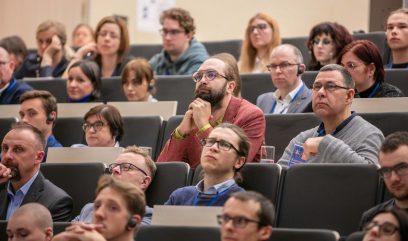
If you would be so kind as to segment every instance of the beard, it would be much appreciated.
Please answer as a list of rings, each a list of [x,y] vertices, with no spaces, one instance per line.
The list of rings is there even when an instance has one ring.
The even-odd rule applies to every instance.
[[[214,90],[208,89],[208,92],[206,93],[200,92],[199,87],[195,92],[195,98],[200,98],[210,103],[212,108],[214,109],[218,109],[221,105],[221,101],[224,99],[226,92],[225,94],[226,85],[227,87],[227,83],[226,81],[222,88],[218,90]]]
[[[11,170],[11,176],[10,180],[13,181],[17,181],[21,180],[21,174],[18,168],[19,167],[9,167]]]

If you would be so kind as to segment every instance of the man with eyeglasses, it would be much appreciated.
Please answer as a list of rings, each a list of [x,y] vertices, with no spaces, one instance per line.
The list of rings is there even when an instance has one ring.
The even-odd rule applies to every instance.
[[[194,38],[195,30],[194,20],[188,11],[180,8],[172,8],[165,11],[161,14],[160,21],[162,28],[160,31],[163,43],[163,50],[151,58],[149,62],[153,69],[157,75],[186,75],[193,74],[208,57],[207,49],[199,42]]]
[[[134,184],[140,188],[141,190],[146,191],[148,187],[152,181],[155,175],[157,169],[156,165],[147,152],[139,147],[133,146],[129,146],[124,149],[123,153],[120,154],[113,163],[109,165],[109,172],[113,177],[121,180],[127,182]],[[94,203],[90,203],[85,205],[82,209],[80,214],[72,221],[77,222],[91,223],[94,209]],[[146,206],[145,213],[141,222],[142,225],[150,225],[153,211],[151,207]]]
[[[283,166],[291,166],[298,163],[354,163],[377,164],[378,160],[377,154],[384,137],[380,130],[359,116],[355,112],[351,113],[351,106],[354,96],[354,83],[349,72],[342,66],[335,64],[330,64],[321,68],[313,84],[312,105],[314,113],[322,122],[319,126],[312,128],[301,133],[291,140],[278,163]]]
[[[275,216],[274,207],[270,200],[269,200],[259,193],[251,191],[244,191],[246,192],[233,193],[224,205],[222,214],[217,217],[218,221],[221,226],[221,241],[235,240],[236,241],[253,241],[268,240],[272,233],[272,227]]]
[[[158,158],[158,162],[169,161],[184,161],[194,168],[200,163],[200,159],[202,147],[199,141],[209,136],[207,135],[218,125],[225,122],[232,123],[242,128],[250,140],[251,145],[247,160],[249,162],[260,160],[260,149],[265,139],[265,117],[261,110],[256,106],[246,100],[234,97],[234,93],[238,93],[240,88],[240,79],[237,64],[235,58],[231,55],[226,53],[222,53],[213,56],[208,59],[202,64],[197,72],[193,74],[193,79],[196,83],[195,94],[195,98],[190,104],[181,122],[170,137]]]
[[[15,69],[15,63],[10,58],[9,54],[4,48],[0,47],[0,104],[18,104],[20,96],[24,93],[32,89],[32,87],[27,84],[23,82],[18,81],[13,77],[13,73]]]
[[[277,90],[273,92],[264,93],[257,98],[257,105],[261,108],[264,113],[282,114],[291,113],[299,113],[305,111],[311,101],[312,91],[305,85],[301,79],[301,76],[305,70],[306,67],[303,62],[303,56],[298,48],[289,44],[283,44],[273,49],[270,56],[270,63],[267,67],[271,74],[272,82]]]
[[[382,144],[379,154],[379,160],[380,168],[378,171],[381,177],[382,176],[386,186],[393,198],[390,199],[370,209],[363,214],[360,224],[362,228],[367,222],[371,221],[375,214],[380,210],[387,208],[396,208],[404,210],[408,213],[408,132],[396,132],[389,135]]]
[[[243,189],[237,185],[235,180],[241,179],[239,170],[245,165],[249,150],[249,141],[242,129],[235,125],[228,123],[223,123],[211,131],[207,138],[202,139],[200,143],[203,147],[201,158],[202,173],[204,178],[195,186],[188,186],[177,189],[171,195],[164,205],[211,206],[223,206],[225,202],[232,193],[243,191]]]

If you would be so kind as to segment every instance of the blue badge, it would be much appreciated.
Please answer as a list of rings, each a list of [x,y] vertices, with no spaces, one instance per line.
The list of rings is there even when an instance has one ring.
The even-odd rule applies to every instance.
[[[292,165],[306,163],[306,160],[302,159],[302,156],[304,151],[303,146],[296,144],[295,143],[294,147],[291,158],[290,158],[288,166],[291,167]]]

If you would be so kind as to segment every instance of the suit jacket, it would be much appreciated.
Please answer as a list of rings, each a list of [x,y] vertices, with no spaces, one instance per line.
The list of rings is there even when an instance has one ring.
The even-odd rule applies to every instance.
[[[32,184],[30,188],[24,198],[21,205],[28,203],[34,202],[39,203],[43,205],[48,208],[52,216],[54,222],[59,221],[70,221],[71,213],[73,206],[73,202],[71,197],[63,190],[56,186],[44,177],[40,172]],[[0,219],[6,219],[7,212],[9,201],[7,190],[7,183],[0,186]]]
[[[301,91],[292,102],[291,102],[287,111],[287,113],[300,113],[305,112],[309,103],[311,102],[312,96],[312,92],[305,84]],[[275,92],[268,92],[258,96],[256,104],[265,113],[271,113],[272,108],[276,100],[273,94]]]

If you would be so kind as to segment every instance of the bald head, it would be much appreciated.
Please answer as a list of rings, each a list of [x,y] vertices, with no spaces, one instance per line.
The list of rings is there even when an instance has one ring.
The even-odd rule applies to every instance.
[[[271,56],[275,55],[278,53],[284,52],[288,53],[294,57],[296,61],[296,63],[303,64],[303,57],[301,52],[298,48],[293,45],[289,44],[281,44],[273,49],[271,53]]]
[[[43,229],[50,227],[54,226],[53,225],[52,217],[49,210],[42,205],[37,203],[29,203],[24,205],[17,209],[11,217],[10,220],[14,218],[16,218],[20,216],[23,216],[29,220],[37,226],[38,228]]]

